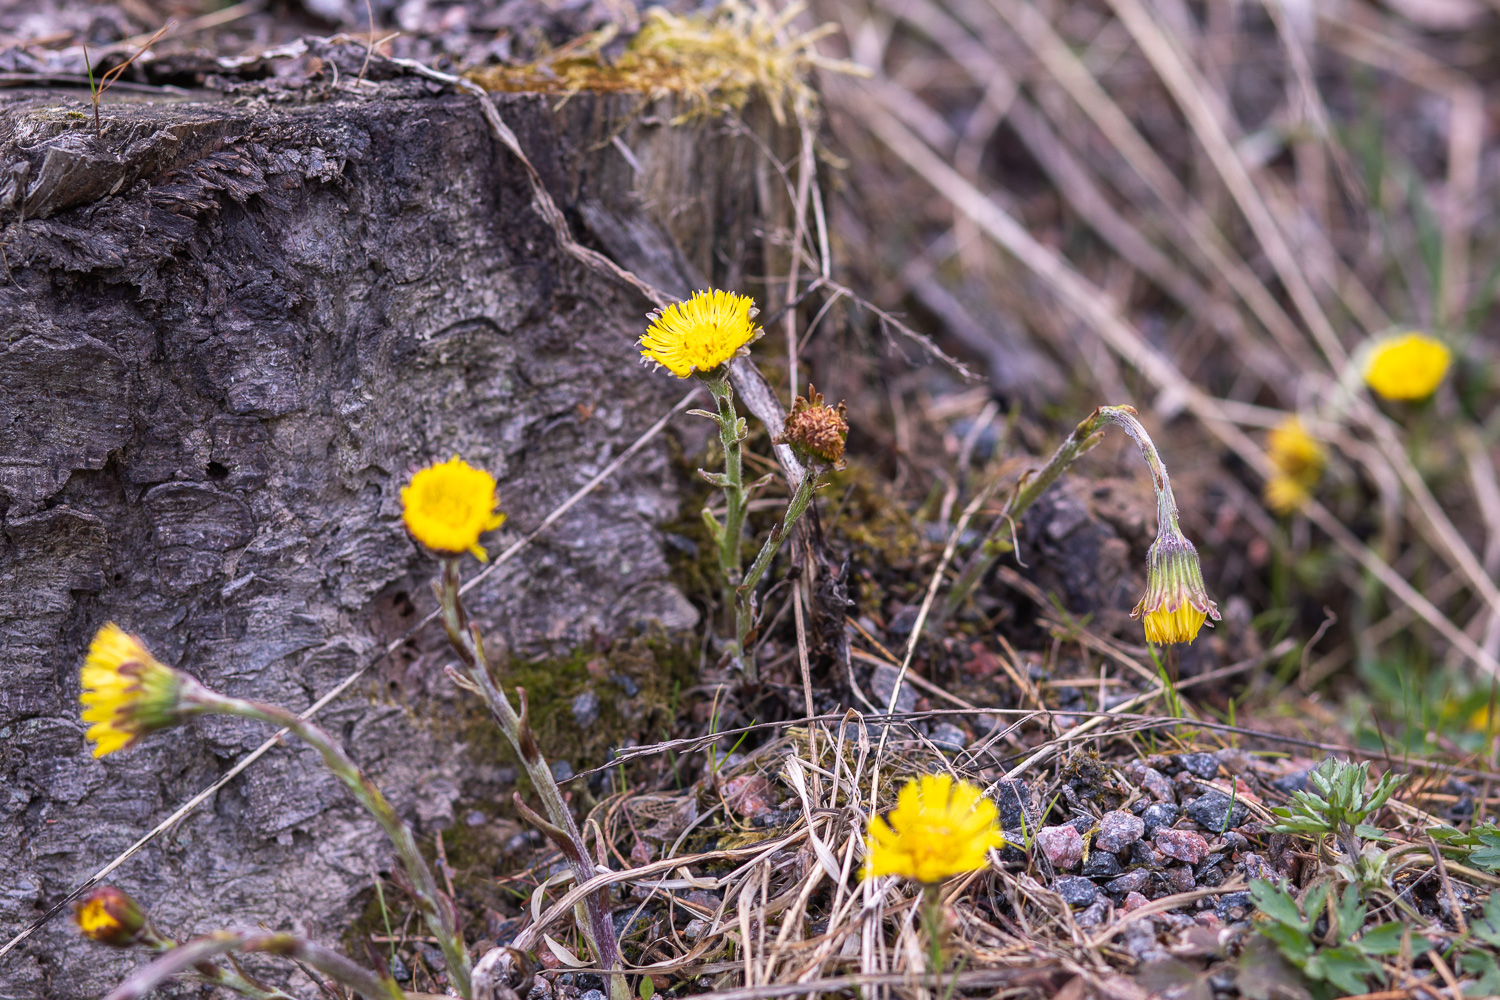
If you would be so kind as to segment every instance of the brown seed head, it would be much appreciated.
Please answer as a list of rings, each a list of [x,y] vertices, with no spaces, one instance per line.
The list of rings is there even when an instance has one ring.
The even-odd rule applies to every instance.
[[[810,383],[807,397],[798,396],[786,419],[783,434],[775,439],[776,443],[789,444],[815,459],[825,463],[836,469],[844,468],[844,449],[849,427],[846,418],[846,405],[841,401],[835,408],[825,405],[824,397]]]

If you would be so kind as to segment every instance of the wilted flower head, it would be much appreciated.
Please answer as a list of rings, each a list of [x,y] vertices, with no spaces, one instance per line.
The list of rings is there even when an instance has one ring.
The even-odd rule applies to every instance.
[[[482,562],[487,561],[487,553],[478,541],[481,534],[499,527],[505,521],[505,515],[496,511],[496,481],[488,472],[472,467],[455,455],[450,461],[429,466],[417,472],[408,486],[402,489],[403,520],[412,535],[425,546],[436,551],[455,555],[468,551]]]
[[[1131,613],[1132,618],[1142,619],[1147,642],[1159,645],[1188,643],[1194,640],[1207,619],[1220,620],[1220,615],[1215,602],[1208,598],[1196,549],[1169,519],[1163,524],[1161,532],[1149,551],[1147,592]]]
[[[748,353],[747,346],[763,333],[753,322],[758,311],[750,297],[722,290],[694,291],[688,301],[674,303],[650,315],[651,323],[639,342],[642,358],[666,368],[679,378],[686,378],[695,373],[704,374],[713,372],[739,354]]]
[[[1264,495],[1267,505],[1279,514],[1288,514],[1298,509],[1307,501],[1322,475],[1326,462],[1326,454],[1321,444],[1307,433],[1300,420],[1294,416],[1288,416],[1268,435],[1267,454],[1276,471],[1265,483]]]
[[[91,724],[85,736],[95,743],[93,753],[98,758],[127,746],[146,733],[175,724],[183,715],[182,691],[186,677],[157,661],[138,638],[109,622],[96,633],[80,671],[82,720]]]
[[[809,383],[808,397],[797,396],[785,422],[782,434],[775,439],[775,443],[792,445],[807,455],[836,469],[844,468],[844,449],[849,427],[846,418],[846,405],[841,401],[835,408],[825,405],[824,396]]]
[[[74,905],[74,918],[82,934],[91,940],[115,947],[129,947],[139,941],[146,926],[146,916],[132,898],[117,888],[105,886],[96,888]]]
[[[986,868],[988,849],[1003,847],[1006,842],[998,826],[996,806],[973,784],[955,781],[947,774],[937,774],[910,780],[899,793],[897,804],[887,818],[873,816],[868,827],[866,878],[897,874],[926,884],[935,884],[951,876]]]
[[[1450,351],[1443,343],[1422,333],[1414,331],[1386,337],[1375,343],[1371,349],[1364,370],[1365,381],[1372,390],[1386,399],[1400,401],[1417,401],[1431,396],[1444,377],[1451,361]]]

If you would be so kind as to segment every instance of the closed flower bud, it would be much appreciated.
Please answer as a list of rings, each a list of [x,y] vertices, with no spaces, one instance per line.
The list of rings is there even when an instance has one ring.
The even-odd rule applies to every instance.
[[[810,384],[807,398],[798,395],[785,423],[782,435],[775,439],[775,443],[791,445],[812,459],[838,469],[844,468],[844,452],[849,426],[846,419],[846,405],[841,401],[835,408],[825,405],[824,396]]]
[[[1220,620],[1220,615],[1215,602],[1208,598],[1196,549],[1169,520],[1149,551],[1147,592],[1131,613],[1132,618],[1142,619],[1148,642],[1159,645],[1192,642],[1207,619]]]
[[[147,923],[145,915],[132,898],[122,891],[112,887],[98,887],[74,905],[75,920],[82,934],[89,939],[114,947],[125,948],[141,942]]]

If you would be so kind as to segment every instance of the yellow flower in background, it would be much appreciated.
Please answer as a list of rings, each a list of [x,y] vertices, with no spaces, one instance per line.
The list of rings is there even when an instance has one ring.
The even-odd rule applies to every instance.
[[[1383,338],[1373,346],[1365,367],[1365,380],[1372,391],[1389,400],[1412,401],[1425,399],[1432,394],[1445,376],[1451,360],[1450,351],[1443,343],[1422,333],[1415,331]]]
[[[435,551],[456,555],[468,551],[482,562],[487,561],[487,552],[477,543],[481,534],[499,527],[505,521],[505,514],[497,513],[496,480],[487,472],[470,466],[455,455],[450,461],[420,469],[401,493],[404,522],[411,533],[420,543]]]
[[[989,849],[1003,847],[1006,842],[998,826],[997,807],[975,786],[940,773],[911,780],[899,792],[897,804],[887,817],[873,816],[868,827],[866,878],[897,874],[930,885],[952,876],[985,868]]]
[[[1220,616],[1215,602],[1208,598],[1196,549],[1174,524],[1169,523],[1154,542],[1148,556],[1147,593],[1130,614],[1132,618],[1142,619],[1146,638],[1151,644],[1162,645],[1193,642],[1207,619],[1219,620]]]
[[[688,301],[674,303],[650,315],[652,322],[639,342],[642,357],[666,368],[680,379],[696,373],[712,372],[745,350],[763,332],[752,322],[757,313],[752,298],[721,290],[695,291]]]
[[[145,733],[175,724],[182,712],[182,675],[155,659],[138,638],[125,632],[113,623],[108,623],[96,633],[80,672],[82,720],[91,724],[85,736],[94,743],[93,756],[100,757],[128,746]]]
[[[115,947],[128,947],[138,941],[146,924],[145,915],[131,897],[116,888],[105,886],[94,890],[75,904],[74,913],[75,922],[84,936],[94,941]]]
[[[1292,513],[1307,502],[1323,473],[1326,463],[1326,452],[1320,443],[1308,434],[1299,419],[1289,415],[1268,435],[1267,456],[1276,470],[1265,484],[1264,499],[1271,509],[1282,515]]]

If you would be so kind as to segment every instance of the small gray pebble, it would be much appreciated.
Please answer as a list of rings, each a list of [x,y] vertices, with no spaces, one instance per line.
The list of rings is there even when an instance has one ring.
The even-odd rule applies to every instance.
[[[1106,851],[1094,850],[1083,864],[1081,873],[1086,876],[1095,878],[1116,876],[1121,872],[1121,866],[1117,855]]]
[[[1097,897],[1098,891],[1094,883],[1088,879],[1080,876],[1060,876],[1054,882],[1052,887],[1066,902],[1075,907],[1086,907],[1092,905]]]
[[[1141,816],[1144,826],[1143,831],[1144,837],[1154,837],[1158,829],[1171,826],[1177,820],[1179,813],[1178,807],[1169,803],[1157,803],[1148,807]]]

